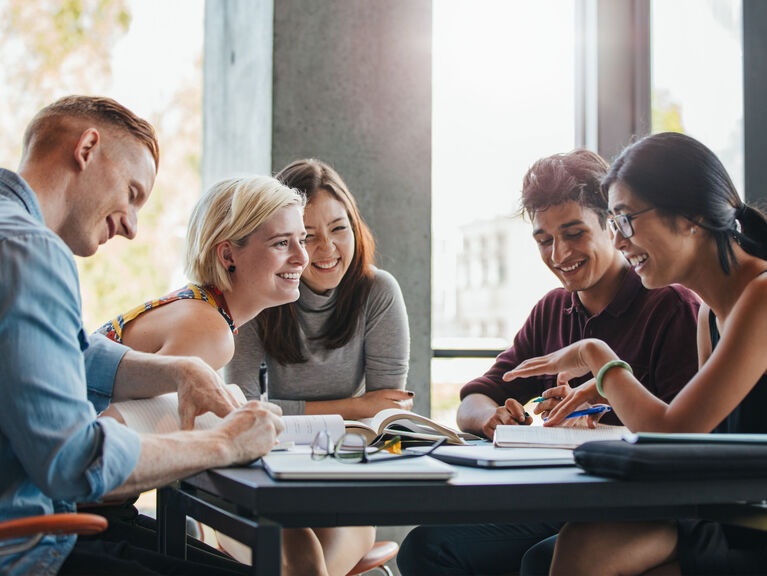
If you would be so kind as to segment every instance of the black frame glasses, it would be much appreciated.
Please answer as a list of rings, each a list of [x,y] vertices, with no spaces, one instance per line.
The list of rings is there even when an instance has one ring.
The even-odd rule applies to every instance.
[[[611,230],[614,234],[620,232],[623,237],[627,239],[634,235],[634,230],[632,222],[636,217],[636,216],[654,209],[654,207],[649,207],[632,213],[624,214],[618,214],[612,217],[609,217],[607,221]]]
[[[338,441],[334,443],[328,431],[322,430],[317,433],[311,445],[311,460],[318,460],[328,457],[333,458],[341,462],[351,464],[360,463],[364,464],[398,460],[419,457],[427,455],[446,442],[447,438],[442,438],[435,442],[424,452],[414,453],[410,452],[396,455],[376,457],[375,455],[401,444],[400,436],[396,436],[377,448],[370,448],[362,435],[354,433],[347,433],[340,437]]]

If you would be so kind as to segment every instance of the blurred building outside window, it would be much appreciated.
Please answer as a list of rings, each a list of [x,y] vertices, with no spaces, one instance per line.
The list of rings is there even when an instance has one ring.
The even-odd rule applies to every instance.
[[[531,224],[517,216],[522,176],[537,158],[574,149],[575,3],[570,0],[546,0],[530,2],[440,0],[433,3],[432,345],[433,349],[506,349],[538,299],[558,283],[540,260],[531,232]],[[484,373],[493,363],[493,358],[436,358],[432,359],[431,417],[454,427],[461,385]]]

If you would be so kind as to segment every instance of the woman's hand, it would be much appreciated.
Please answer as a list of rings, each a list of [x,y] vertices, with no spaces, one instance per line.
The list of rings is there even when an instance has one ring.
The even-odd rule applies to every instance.
[[[539,415],[544,419],[548,418],[551,411],[570,395],[572,393],[572,389],[567,382],[562,383],[558,382],[558,385],[549,389],[544,390],[541,396],[544,400],[535,404],[533,411],[534,413]]]
[[[581,410],[589,408],[593,406],[592,402],[586,401],[579,404],[573,405],[570,400],[574,393],[574,389],[566,382],[561,382],[556,386],[544,391],[541,396],[544,400],[535,404],[534,412],[541,415],[545,426],[549,426],[549,420],[552,413],[561,405],[566,402],[569,408],[568,414],[575,410]],[[557,425],[564,427],[586,427],[593,428],[596,422],[601,415],[587,415],[579,417],[560,419],[556,419]]]
[[[572,425],[581,426],[586,426],[593,428],[604,413],[584,416],[574,419],[564,420],[570,413],[599,404],[604,404],[605,400],[596,390],[596,383],[594,378],[573,389],[570,394],[560,402],[550,412],[548,417],[544,423],[544,426]]]
[[[558,384],[563,384],[574,378],[588,374],[591,369],[585,358],[584,354],[590,346],[599,341],[592,339],[587,339],[579,341],[547,355],[525,360],[513,369],[503,375],[503,380],[508,382],[514,379],[551,374],[558,374]]]
[[[355,418],[366,418],[371,417],[383,410],[391,408],[412,410],[414,392],[397,389],[382,389],[367,392],[361,396],[351,399],[355,405],[354,413],[359,415]]]

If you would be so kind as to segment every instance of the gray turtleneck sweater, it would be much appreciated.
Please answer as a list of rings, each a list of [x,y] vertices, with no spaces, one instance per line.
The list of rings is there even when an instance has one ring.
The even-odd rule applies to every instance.
[[[296,304],[302,352],[307,363],[282,365],[266,355],[254,321],[241,326],[235,338],[235,351],[233,359],[224,369],[225,382],[239,384],[248,399],[259,398],[258,375],[259,364],[265,359],[269,370],[269,400],[281,406],[285,414],[304,414],[306,401],[333,400],[362,395],[367,391],[392,388],[405,389],[409,360],[409,329],[404,301],[397,280],[386,271],[375,269],[374,280],[355,334],[345,346],[328,351],[320,341],[310,340],[321,332],[336,302],[336,289],[321,295],[315,293],[302,282],[300,286],[300,296]]]

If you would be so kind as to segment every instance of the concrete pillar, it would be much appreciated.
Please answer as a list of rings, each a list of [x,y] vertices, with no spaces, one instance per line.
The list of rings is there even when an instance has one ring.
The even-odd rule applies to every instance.
[[[755,0],[743,0],[743,55],[744,77],[744,109],[745,199],[750,203],[758,202],[763,205],[767,200],[767,161],[767,111],[763,105],[767,96],[767,41],[764,32],[767,21],[767,3]]]
[[[398,278],[407,305],[411,336],[411,360],[408,388],[416,392],[415,411],[430,414],[431,234],[431,0],[259,0],[215,0],[206,2],[205,33],[203,150],[202,173],[205,187],[222,177],[243,172],[275,172],[294,159],[312,156],[331,163],[345,179],[377,241],[378,264]],[[379,530],[378,539],[402,539],[408,528],[386,527]]]
[[[269,174],[271,169],[273,26],[273,0],[216,0],[206,2],[205,19],[203,114],[203,151],[201,171],[203,190],[222,178],[248,173]]]
[[[331,163],[346,181],[376,239],[379,266],[391,272],[401,284],[409,314],[411,337],[411,364],[408,388],[416,392],[415,411],[428,415],[430,407],[430,276],[431,260],[430,229],[431,121],[431,2],[427,0],[322,0],[281,0],[274,5],[274,60],[272,169],[276,171],[294,159],[312,156]]]
[[[430,309],[431,39],[431,2],[427,0],[353,0],[282,0],[278,1],[217,0],[206,4],[205,34],[203,153],[203,182],[206,187],[221,177],[246,172],[273,173],[289,162],[300,157],[316,157],[331,163],[347,182],[376,238],[379,265],[394,274],[402,288],[410,317],[411,341],[411,367],[408,387],[416,392],[416,411],[428,415],[430,407]]]

